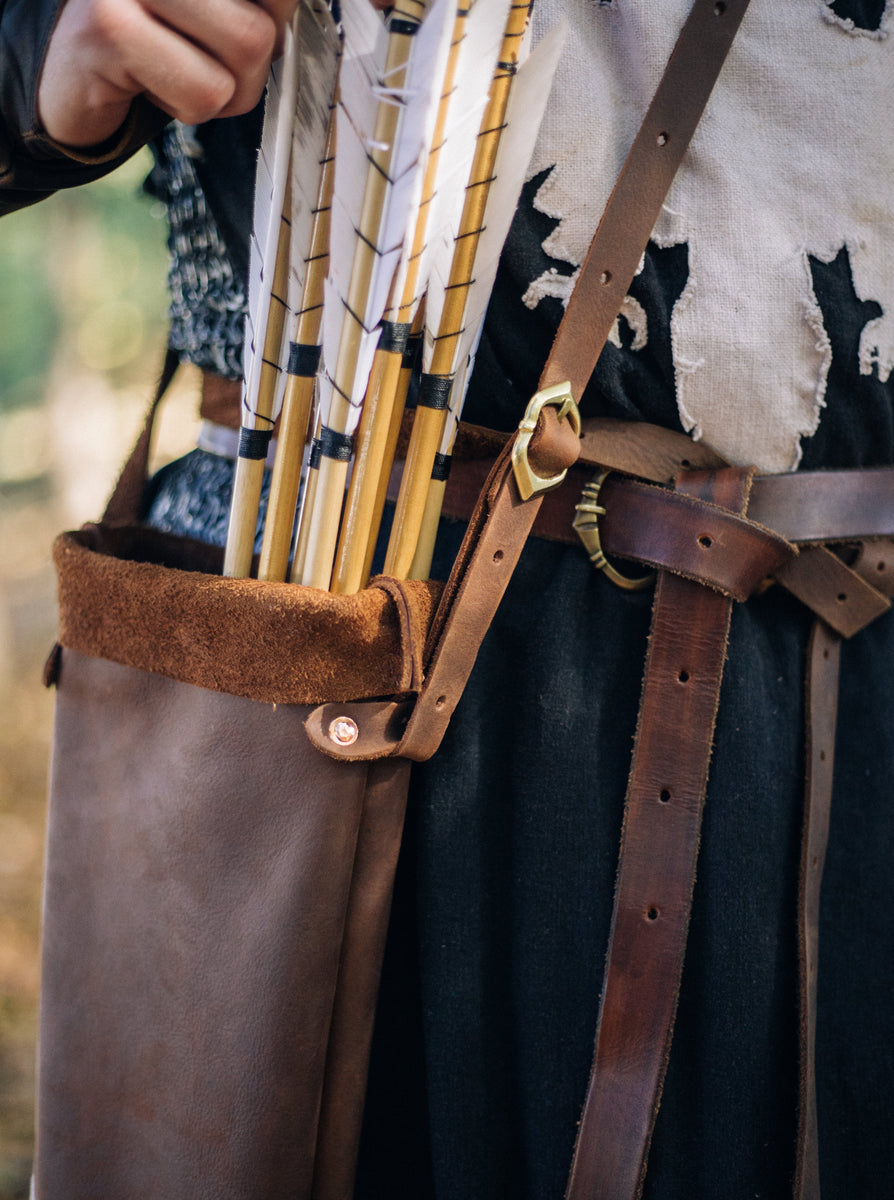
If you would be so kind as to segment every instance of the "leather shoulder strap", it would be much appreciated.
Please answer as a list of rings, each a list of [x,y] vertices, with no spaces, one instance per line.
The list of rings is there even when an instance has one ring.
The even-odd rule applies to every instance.
[[[540,387],[570,380],[574,396],[582,394],[623,301],[675,173],[689,143],[750,0],[696,0],[592,242],[542,376]],[[388,736],[371,739],[367,757],[396,753],[422,762],[436,751],[538,511],[543,495],[522,501],[512,474],[508,444],[484,487],[433,623],[425,681],[401,740],[391,729]],[[556,409],[544,408],[530,449],[543,460],[540,470],[563,469],[574,462],[581,445],[566,419],[558,421]],[[323,751],[333,757],[350,757],[348,752],[325,739],[329,712],[321,709],[319,719],[308,724],[308,734]]]

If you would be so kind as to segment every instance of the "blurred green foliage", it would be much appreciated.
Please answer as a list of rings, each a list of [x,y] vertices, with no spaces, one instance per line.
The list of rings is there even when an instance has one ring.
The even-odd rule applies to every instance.
[[[41,861],[46,765],[49,753],[51,696],[40,687],[40,665],[53,641],[55,622],[50,544],[61,523],[73,520],[62,502],[73,479],[91,471],[92,460],[68,426],[67,473],[60,473],[58,412],[87,429],[87,440],[108,442],[113,462],[102,470],[101,494],[123,454],[132,434],[108,418],[135,395],[137,422],[162,352],[166,307],[165,223],[160,206],[141,191],[152,160],[146,150],[114,174],[87,187],[60,194],[0,220],[0,542],[6,552],[0,564],[0,1200],[24,1200],[28,1196],[33,1138],[33,1102]]]
[[[66,353],[89,367],[110,373],[117,382],[137,365],[148,341],[155,342],[165,318],[164,255],[164,224],[161,206],[142,193],[142,183],[152,164],[145,150],[113,174],[89,186],[55,195],[38,205],[4,217],[0,223],[0,412],[40,406],[56,345],[63,340]]]

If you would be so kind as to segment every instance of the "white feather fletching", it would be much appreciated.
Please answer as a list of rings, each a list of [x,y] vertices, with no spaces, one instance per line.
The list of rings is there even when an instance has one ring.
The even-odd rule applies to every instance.
[[[286,30],[284,53],[272,66],[267,88],[265,111],[257,169],[249,270],[249,301],[245,327],[242,423],[244,427],[255,428],[265,332],[270,311],[271,296],[282,213],[288,177],[289,155],[298,78],[298,48],[294,28],[298,15]]]
[[[300,50],[299,75],[296,109],[292,135],[291,166],[292,199],[291,218],[291,252],[287,303],[292,313],[299,312],[307,270],[307,254],[310,248],[314,213],[318,198],[321,167],[325,153],[329,120],[333,102],[340,49],[338,30],[327,5],[321,0],[304,0],[299,6],[296,36]]]
[[[353,310],[362,327],[358,354],[348,377],[337,380],[340,393],[349,398],[351,408],[345,433],[354,431],[379,335],[379,328],[405,240],[412,232],[421,195],[422,181],[434,125],[455,12],[455,0],[433,0],[410,44],[406,78],[399,89],[385,77],[387,34],[380,39],[373,62],[356,51],[350,24],[350,4],[343,8],[345,47],[336,125],[336,157],[329,272],[324,310],[322,408],[328,414],[351,287],[355,253],[368,178],[375,169],[368,154],[374,146],[375,119],[379,104],[399,105],[400,117],[388,160],[387,181],[383,203],[370,239],[376,250],[375,267],[360,310]]]
[[[494,169],[494,180],[489,190],[483,225],[474,261],[474,281],[468,290],[463,323],[463,332],[457,342],[453,370],[468,380],[471,374],[470,361],[476,352],[501,253],[512,222],[567,33],[567,24],[563,20],[548,33],[520,66],[511,91]],[[444,302],[445,286],[452,255],[452,245],[445,249],[432,270],[426,302],[426,329],[423,362],[423,370],[430,363]],[[454,386],[450,408],[460,411],[466,388]]]
[[[446,256],[442,269],[448,272],[463,205],[465,184],[469,177],[482,117],[485,109],[511,0],[475,0],[466,19],[444,139],[439,158],[433,198],[429,206],[426,240],[419,271],[418,300],[425,291],[434,264]]]

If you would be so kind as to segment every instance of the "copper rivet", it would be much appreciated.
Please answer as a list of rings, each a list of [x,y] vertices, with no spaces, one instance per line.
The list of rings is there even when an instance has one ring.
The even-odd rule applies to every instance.
[[[340,746],[349,746],[356,742],[359,736],[359,729],[356,723],[350,718],[346,716],[338,716],[329,724],[328,735],[331,741]]]

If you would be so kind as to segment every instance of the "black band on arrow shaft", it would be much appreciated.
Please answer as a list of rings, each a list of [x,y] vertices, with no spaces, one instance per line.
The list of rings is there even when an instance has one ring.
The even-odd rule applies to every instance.
[[[453,380],[448,376],[422,375],[417,402],[417,406],[440,410],[445,410],[448,406],[449,398]]]
[[[267,455],[272,435],[272,429],[259,430],[242,427],[240,434],[238,456],[245,459],[256,460],[264,460]]]
[[[312,377],[316,375],[319,365],[321,353],[321,348],[317,345],[306,345],[293,342],[290,346],[290,351],[287,371],[291,376]]]
[[[444,453],[438,452],[435,457],[431,473],[431,480],[437,482],[446,482],[449,475],[452,463],[452,456]]]
[[[410,334],[411,327],[410,323],[394,322],[386,320],[382,322],[382,330],[379,342],[377,347],[386,352],[404,354]]]
[[[350,435],[344,434],[323,426],[321,430],[320,441],[320,451],[322,456],[339,461],[346,462],[350,460],[353,449],[353,439]]]

